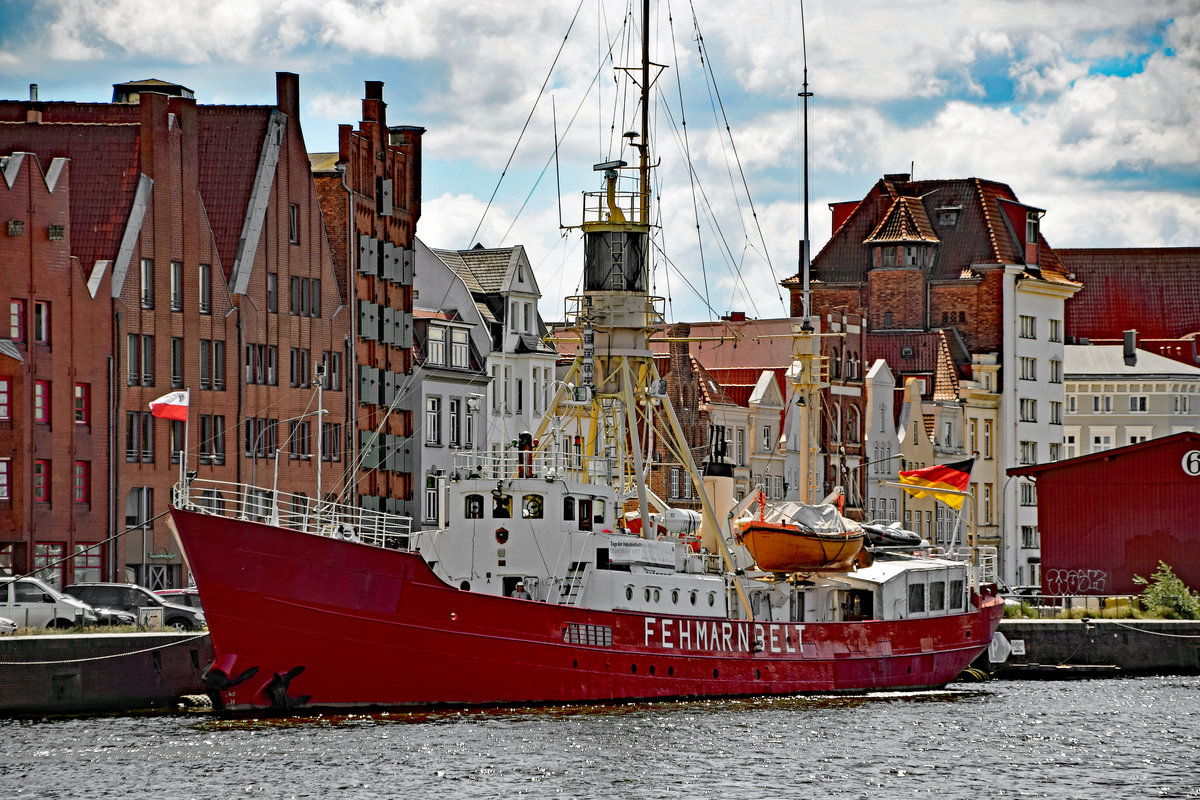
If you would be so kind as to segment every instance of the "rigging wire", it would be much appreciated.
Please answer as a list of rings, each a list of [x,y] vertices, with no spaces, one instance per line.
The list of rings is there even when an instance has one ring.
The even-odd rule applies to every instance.
[[[581,10],[584,0],[580,0],[567,31],[563,38],[531,108],[528,114],[503,170],[467,246],[471,247],[481,227],[513,160],[531,120],[552,76]]]

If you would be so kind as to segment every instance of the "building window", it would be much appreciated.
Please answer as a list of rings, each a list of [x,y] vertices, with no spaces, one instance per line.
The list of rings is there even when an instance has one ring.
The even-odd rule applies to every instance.
[[[38,380],[34,382],[34,395],[33,418],[35,423],[45,424],[49,424],[50,420],[50,382],[42,380]]]
[[[772,446],[772,427],[768,425],[762,427],[762,452],[771,452]],[[849,431],[850,425],[848,420],[847,425],[847,431]],[[847,418],[849,421],[849,416]]]
[[[990,526],[992,518],[992,484],[984,484],[983,491],[983,514],[982,523]]]
[[[451,366],[455,368],[465,369],[469,367],[468,331],[464,329],[456,328],[451,330]]]
[[[1025,506],[1035,506],[1037,503],[1036,492],[1036,488],[1035,484],[1023,480],[1019,485],[1020,493],[1020,505]]]
[[[310,373],[309,366],[309,350],[305,348],[291,348],[291,386],[298,388],[307,387]]]
[[[323,361],[326,367],[325,389],[333,391],[341,391],[342,387],[341,370],[341,353],[334,351],[323,351],[322,355]]]
[[[1020,421],[1025,422],[1037,422],[1037,400],[1028,398],[1021,398],[1019,404],[1019,409]]]
[[[1037,463],[1037,442],[1027,441],[1023,441],[1019,443],[1020,455],[1020,463],[1023,465],[1033,464]]]
[[[341,461],[341,437],[342,425],[339,423],[322,423],[322,460],[327,461]]]
[[[1023,380],[1036,380],[1036,359],[1032,357],[1019,357],[1020,377]]]
[[[146,463],[153,463],[153,416],[150,412],[127,411],[126,416],[126,461],[131,463],[140,461]]]
[[[1068,435],[1064,436],[1064,444],[1065,456],[1069,459],[1077,456],[1077,437],[1073,433]]]
[[[430,325],[428,329],[427,342],[427,363],[434,365],[441,366],[445,364],[445,335],[446,331],[444,327],[435,325]]]
[[[41,344],[50,344],[51,339],[50,324],[50,305],[48,301],[35,301],[34,306],[34,342]]]
[[[173,261],[170,264],[170,310],[173,312],[181,312],[183,308],[183,266],[181,262]]]
[[[207,264],[200,264],[198,269],[199,281],[199,313],[204,314],[211,314],[212,310],[211,297],[211,266]]]
[[[1143,396],[1131,395],[1129,398],[1129,411],[1132,413],[1146,413],[1148,410],[1148,396]]]
[[[469,399],[465,416],[464,448],[473,448],[474,440],[475,414],[473,408],[472,403]]]
[[[1036,318],[1032,316],[1019,315],[1019,334],[1020,338],[1032,339],[1036,338]]]
[[[672,467],[670,470],[670,485],[669,489],[671,498],[680,498],[680,488],[681,470],[677,467]]]
[[[182,388],[184,379],[183,376],[183,339],[179,337],[171,337],[171,388]],[[201,380],[201,389],[206,388],[205,385],[203,366],[203,348],[205,343],[202,340],[202,357]]]
[[[267,275],[267,309],[268,313],[278,313],[278,274],[270,271]]]
[[[75,461],[73,472],[73,502],[77,504],[90,504],[90,463],[86,461]]]
[[[1092,438],[1092,453],[1107,451],[1113,448],[1113,438],[1111,434],[1095,434]]]
[[[452,398],[449,402],[449,443],[451,447],[457,447],[460,445],[461,407],[462,403],[461,398]]]
[[[1040,548],[1040,539],[1038,529],[1036,526],[1025,525],[1027,526],[1021,526],[1022,549],[1036,549]]]
[[[294,421],[290,423],[289,442],[289,459],[310,459],[310,421]]]
[[[11,406],[11,377],[0,377],[0,421],[11,421],[12,417]]]
[[[735,450],[736,464],[742,466],[746,466],[745,451],[745,430],[740,428],[735,431]]]
[[[50,460],[34,460],[33,479],[32,485],[34,501],[48,503],[50,502]]]
[[[983,450],[983,455],[985,459],[990,459],[993,457],[992,452],[992,435],[993,421],[989,419],[984,419]]]
[[[6,502],[12,499],[12,460],[7,458],[0,458],[0,502]]]
[[[429,397],[426,401],[426,416],[425,420],[426,432],[426,440],[426,444],[441,445],[441,398],[437,397]]]
[[[60,589],[63,585],[63,580],[65,549],[65,543],[59,542],[35,543],[33,565],[36,571],[34,576]]]
[[[144,259],[141,260],[141,276],[140,299],[141,308],[146,309],[154,309],[154,286],[153,263],[152,259]]]
[[[1061,360],[1052,359],[1049,363],[1050,369],[1050,374],[1049,379],[1051,383],[1061,384],[1063,380],[1063,368]]]
[[[76,425],[90,425],[90,384],[82,383],[76,383],[74,386],[74,417]]]
[[[289,204],[289,243],[297,246],[300,242],[299,235],[299,206],[296,204]]]
[[[524,411],[524,381],[521,377],[516,380],[515,391],[516,392],[515,401],[516,413],[521,415]]]
[[[434,522],[438,519],[439,507],[439,494],[436,475],[426,475],[425,486],[425,521],[430,522]]]
[[[14,299],[10,301],[10,329],[9,338],[13,341],[25,341],[25,300]]]
[[[102,573],[101,564],[101,549],[98,543],[81,542],[74,545],[74,554],[72,560],[74,582],[97,582],[101,580]]]
[[[127,528],[136,528],[146,525],[153,515],[153,487],[133,487],[127,497],[126,506],[125,524]]]
[[[1062,444],[1060,443],[1053,442],[1049,444],[1049,460],[1052,462],[1056,462],[1062,460]]]
[[[1050,411],[1050,423],[1061,425],[1063,422],[1063,403],[1056,401],[1050,401],[1049,405]]]
[[[319,279],[311,279],[309,289],[309,298],[308,315],[312,317],[321,317],[321,306],[320,302],[321,292],[320,285],[321,283]]]
[[[1048,337],[1050,342],[1062,342],[1062,321],[1055,319],[1049,319],[1049,332]]]

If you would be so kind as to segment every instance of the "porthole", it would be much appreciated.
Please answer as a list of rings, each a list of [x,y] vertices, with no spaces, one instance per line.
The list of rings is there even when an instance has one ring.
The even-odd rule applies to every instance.
[[[715,592],[710,592],[708,595],[708,603],[711,608],[715,605]]]
[[[656,588],[653,591],[653,599],[656,604],[660,601],[660,590]]]
[[[574,660],[573,661],[573,668],[578,668],[579,664],[578,660],[576,659]]]
[[[690,602],[692,606],[696,605],[697,601],[697,592],[694,590],[690,592]]]
[[[651,591],[649,587],[644,588],[644,598],[646,602],[649,602],[651,598]]]
[[[631,664],[631,674],[636,674],[637,670],[636,664],[634,663],[635,664]]]
[[[673,604],[677,604],[679,599],[679,589],[673,589],[671,593],[671,600]]]
[[[627,600],[631,601],[633,596],[633,586],[627,586],[625,590],[625,595]]]
[[[649,669],[648,671],[651,676],[655,675],[656,670],[654,665],[650,665]]]
[[[761,672],[760,668],[755,670],[755,678],[761,680]]]
[[[714,679],[718,678],[719,676],[719,672],[718,668],[713,670],[713,675]]]
[[[673,666],[669,666],[668,669],[668,675],[669,677],[673,676]]]
[[[463,581],[460,585],[461,590],[466,591],[470,591],[471,586],[469,581]]]

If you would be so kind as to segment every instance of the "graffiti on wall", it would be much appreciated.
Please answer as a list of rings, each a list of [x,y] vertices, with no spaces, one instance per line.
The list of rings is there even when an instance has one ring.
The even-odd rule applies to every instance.
[[[1089,569],[1050,569],[1045,571],[1043,577],[1046,593],[1052,595],[1106,594],[1108,585],[1108,574],[1105,570]]]

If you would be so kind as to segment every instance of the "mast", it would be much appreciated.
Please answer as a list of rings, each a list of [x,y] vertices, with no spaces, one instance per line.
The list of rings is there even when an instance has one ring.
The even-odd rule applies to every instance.
[[[582,352],[566,376],[536,434],[540,442],[551,418],[562,415],[568,429],[587,449],[581,466],[590,477],[603,469],[614,482],[619,505],[635,498],[643,535],[652,535],[648,466],[655,453],[642,442],[656,416],[663,426],[664,452],[673,453],[695,485],[701,505],[706,542],[711,541],[730,574],[738,569],[725,539],[729,527],[718,516],[693,457],[687,438],[670,402],[652,389],[660,380],[649,338],[665,324],[665,299],[649,294],[648,257],[651,224],[649,118],[650,90],[662,66],[649,61],[649,0],[642,0],[642,53],[640,67],[620,68],[640,85],[640,130],[625,133],[629,146],[638,151],[636,191],[618,191],[618,175],[630,166],[623,159],[594,164],[594,170],[604,174],[604,190],[585,193],[583,214],[584,258],[583,295],[567,297],[566,321],[582,337]],[[753,618],[744,588],[736,579],[733,583],[746,617]],[[620,506],[615,512],[620,525],[625,509]]]

